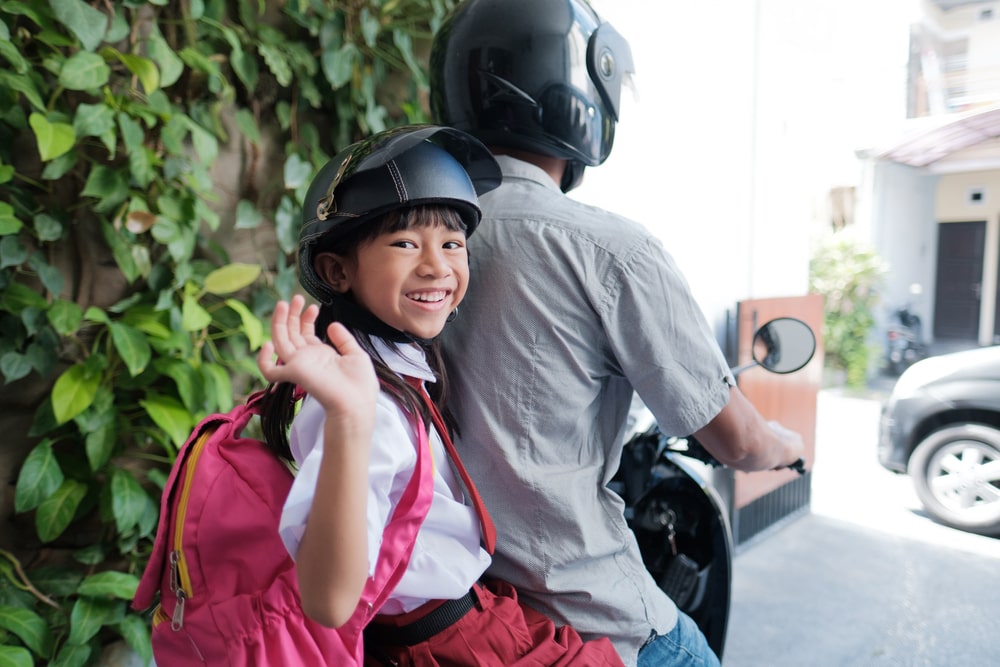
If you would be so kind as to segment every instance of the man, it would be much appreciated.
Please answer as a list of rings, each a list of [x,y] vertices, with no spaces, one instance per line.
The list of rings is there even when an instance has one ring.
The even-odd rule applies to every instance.
[[[485,218],[470,245],[471,277],[469,296],[444,338],[453,381],[452,402],[461,430],[461,452],[496,521],[500,536],[491,573],[510,581],[530,604],[588,636],[610,636],[627,665],[718,665],[718,661],[693,622],[667,598],[644,568],[636,542],[623,517],[623,501],[606,487],[619,465],[624,426],[633,392],[639,394],[666,433],[693,434],[725,465],[748,471],[788,466],[803,454],[800,436],[769,425],[738,390],[711,331],[672,258],[645,228],[620,216],[576,202],[563,194],[579,183],[585,167],[600,165],[611,151],[622,86],[633,69],[628,43],[583,0],[467,0],[444,22],[431,52],[431,104],[438,121],[472,133],[492,149],[505,173],[502,186],[481,198]]]

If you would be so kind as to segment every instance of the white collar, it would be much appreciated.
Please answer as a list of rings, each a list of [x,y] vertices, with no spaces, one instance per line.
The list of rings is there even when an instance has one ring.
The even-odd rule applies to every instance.
[[[427,362],[425,352],[418,346],[411,343],[394,343],[372,335],[370,339],[375,349],[389,368],[397,374],[419,378],[426,382],[436,382],[436,377]]]

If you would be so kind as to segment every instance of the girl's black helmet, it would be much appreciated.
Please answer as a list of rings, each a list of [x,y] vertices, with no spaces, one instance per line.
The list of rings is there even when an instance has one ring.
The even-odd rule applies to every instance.
[[[347,147],[320,169],[307,191],[303,205],[303,222],[299,237],[298,254],[299,279],[305,290],[320,302],[330,304],[338,295],[316,275],[313,262],[317,249],[394,209],[429,204],[447,205],[457,209],[465,224],[467,235],[471,235],[482,217],[477,196],[498,187],[501,181],[500,169],[490,152],[479,140],[458,130],[430,125],[409,125],[385,131]]]
[[[450,15],[434,38],[430,59],[431,108],[437,122],[469,132],[488,145],[515,148],[569,160],[568,177],[561,186],[566,192],[579,182],[585,166],[598,166],[609,156],[613,144],[615,124],[619,117],[622,84],[630,84],[634,68],[629,44],[610,24],[603,22],[585,0],[466,0]]]

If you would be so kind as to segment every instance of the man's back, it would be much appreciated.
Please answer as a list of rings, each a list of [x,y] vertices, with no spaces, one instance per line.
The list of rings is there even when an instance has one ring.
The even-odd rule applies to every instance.
[[[462,432],[459,447],[497,522],[500,537],[493,573],[512,582],[530,603],[561,621],[572,623],[584,636],[610,636],[628,663],[653,627],[661,632],[672,628],[677,612],[646,572],[622,514],[623,502],[605,486],[618,468],[625,419],[635,386],[668,431],[685,434],[704,426],[725,404],[728,395],[727,368],[679,272],[658,242],[637,224],[566,198],[542,170],[513,158],[500,157],[505,184],[482,199],[485,219],[470,242],[472,287],[458,318],[445,332],[445,350],[454,384],[452,400]]]

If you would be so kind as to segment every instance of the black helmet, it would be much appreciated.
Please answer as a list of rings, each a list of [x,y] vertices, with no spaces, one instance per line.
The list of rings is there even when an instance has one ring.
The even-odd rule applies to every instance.
[[[603,164],[612,149],[615,125],[619,117],[621,85],[629,82],[634,69],[629,43],[608,23],[603,22],[585,0],[466,0],[452,13],[435,36],[430,58],[431,107],[436,121],[469,132],[488,145],[522,149],[570,161],[561,189],[567,191],[579,183],[584,167]]]
[[[330,304],[338,295],[317,276],[312,263],[318,248],[395,209],[430,204],[444,204],[455,208],[462,218],[469,236],[482,218],[477,196],[493,189],[501,183],[501,171],[489,150],[476,139],[455,129],[428,125],[411,125],[387,130],[347,147],[320,169],[307,190],[303,205],[303,219],[298,248],[299,279],[305,290],[322,303]]]

